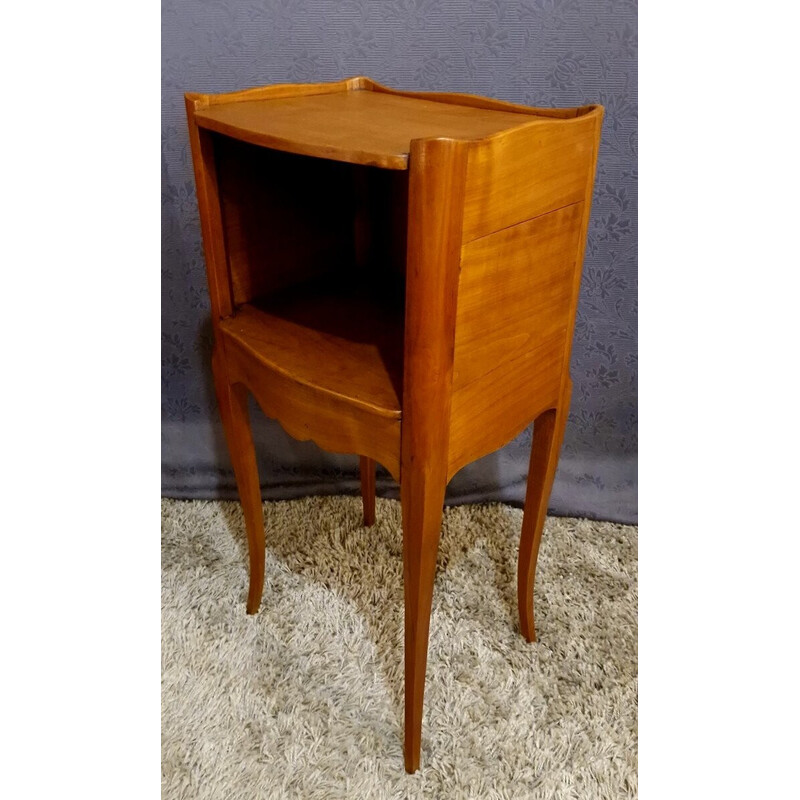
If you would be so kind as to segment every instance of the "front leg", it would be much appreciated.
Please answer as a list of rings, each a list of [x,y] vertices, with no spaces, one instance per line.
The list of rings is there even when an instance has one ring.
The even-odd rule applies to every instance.
[[[263,592],[265,569],[265,539],[262,500],[255,450],[251,430],[247,402],[247,391],[243,384],[230,384],[223,353],[216,345],[212,356],[212,366],[218,403],[244,516],[248,542],[250,569],[249,589],[246,609],[248,614],[257,614]]]
[[[401,497],[403,525],[405,620],[405,767],[407,772],[412,773],[418,769],[420,760],[423,707],[432,598],[446,482],[432,479],[424,466],[415,464],[404,471],[401,483]]]

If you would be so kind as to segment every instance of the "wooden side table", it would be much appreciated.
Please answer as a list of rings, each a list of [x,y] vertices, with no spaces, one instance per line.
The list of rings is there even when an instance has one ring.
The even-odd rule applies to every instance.
[[[208,277],[215,340],[212,361],[219,406],[246,520],[250,562],[248,613],[257,613],[263,589],[265,553],[261,492],[247,410],[247,392],[296,439],[311,439],[329,451],[360,454],[365,524],[374,521],[374,461],[382,463],[401,486],[405,600],[405,768],[418,769],[431,601],[446,484],[462,466],[504,445],[535,420],[518,567],[519,626],[527,640],[534,641],[533,588],[538,549],[570,401],[569,360],[603,110],[595,105],[569,109],[536,109],[469,95],[399,92],[360,76],[339,83],[271,86],[221,95],[185,95]]]

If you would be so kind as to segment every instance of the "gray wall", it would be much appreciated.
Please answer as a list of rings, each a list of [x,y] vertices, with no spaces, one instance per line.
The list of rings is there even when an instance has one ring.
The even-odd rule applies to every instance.
[[[475,2],[464,0],[399,0],[392,2],[301,0],[163,0],[162,77],[162,390],[162,493],[177,497],[234,497],[233,479],[220,428],[210,378],[210,319],[198,218],[182,97],[185,91],[219,92],[272,83],[328,81],[363,73],[394,88],[469,92],[533,105],[568,106],[600,102],[606,110],[572,361],[573,402],[550,508],[555,513],[631,522],[636,521],[637,373],[636,325],[637,29],[635,0],[534,0]],[[312,493],[356,491],[356,457],[325,454],[312,444],[293,442],[275,422],[252,410],[265,498],[282,498]],[[501,500],[518,503],[523,499],[531,434],[529,429],[506,447],[462,470],[449,485],[448,502]],[[379,476],[379,494],[398,496],[392,479]]]

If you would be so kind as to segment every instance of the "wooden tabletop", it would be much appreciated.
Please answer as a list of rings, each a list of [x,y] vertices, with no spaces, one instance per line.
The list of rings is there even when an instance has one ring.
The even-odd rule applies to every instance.
[[[323,94],[236,102],[209,106],[196,111],[196,120],[201,127],[255,144],[295,153],[400,170],[407,170],[410,141],[421,138],[451,137],[461,139],[476,139],[530,122],[537,118],[529,113],[519,113],[405,97],[367,90],[357,90]]]

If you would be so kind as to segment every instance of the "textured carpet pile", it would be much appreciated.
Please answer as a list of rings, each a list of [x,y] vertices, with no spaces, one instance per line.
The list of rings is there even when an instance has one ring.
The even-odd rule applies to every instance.
[[[335,497],[265,503],[267,550],[265,591],[259,615],[246,616],[247,556],[240,505],[232,502],[162,501],[162,782],[164,800],[263,798],[635,798],[637,761],[636,527],[566,518],[548,518],[543,538],[535,594],[538,643],[528,645],[519,634],[516,599],[516,564],[522,511],[503,505],[463,506],[445,510],[433,604],[420,770],[411,777],[403,770],[403,614],[401,518],[399,502],[378,499],[376,526],[363,529],[359,498]]]

